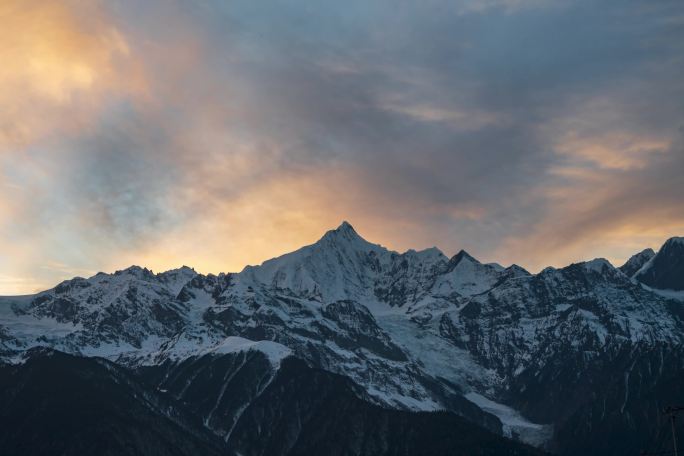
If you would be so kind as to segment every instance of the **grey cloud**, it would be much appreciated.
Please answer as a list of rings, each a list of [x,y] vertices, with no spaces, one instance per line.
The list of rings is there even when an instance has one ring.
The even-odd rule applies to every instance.
[[[360,170],[356,183],[368,189],[368,205],[394,215],[405,210],[407,219],[427,205],[450,208],[484,207],[484,219],[434,216],[421,222],[446,227],[458,240],[494,248],[503,238],[525,234],[552,211],[542,193],[557,179],[548,170],[568,164],[553,151],[555,136],[563,132],[544,128],[570,115],[585,116],[582,106],[598,97],[608,98],[618,114],[596,118],[595,131],[618,129],[671,138],[684,121],[683,84],[678,78],[684,68],[675,42],[684,42],[684,31],[664,19],[682,8],[675,1],[575,2],[511,11],[505,8],[489,8],[469,15],[445,2],[318,2],[314,5],[285,1],[208,4],[194,19],[205,22],[212,77],[230,79],[236,102],[250,107],[247,114],[225,125],[250,141],[267,136],[285,151],[272,169],[304,169],[310,163],[351,163]],[[456,122],[432,121],[387,108],[387,100],[399,99],[405,106],[427,106],[474,116],[485,113],[498,121],[468,130],[459,129]],[[663,170],[655,165],[623,177],[634,182],[653,180]],[[675,179],[667,190],[671,192],[680,184]],[[616,182],[613,175],[605,175],[606,182]],[[578,237],[587,228],[578,226]]]
[[[560,181],[550,170],[571,165],[553,149],[569,118],[587,116],[586,105],[597,98],[607,98],[609,114],[593,113],[594,125],[581,133],[594,134],[613,129],[673,139],[684,124],[684,63],[681,58],[684,29],[670,18],[683,15],[681,1],[578,1],[510,9],[505,4],[483,9],[461,8],[449,1],[336,1],[302,2],[290,0],[180,3],[150,2],[143,6],[121,0],[113,8],[137,51],[149,60],[153,97],[158,106],[146,112],[135,99],[109,110],[93,133],[61,144],[70,159],[58,165],[66,180],[50,201],[70,214],[93,222],[97,231],[121,244],[145,243],[146,238],[212,209],[210,200],[181,204],[188,188],[203,187],[212,197],[230,201],[279,173],[346,167],[355,170],[349,183],[366,191],[365,208],[427,228],[444,249],[466,247],[488,257],[509,239],[527,235],[559,210],[545,195]],[[604,199],[611,220],[624,220],[655,205],[676,206],[684,193],[682,149],[673,146],[664,159],[637,170],[606,172],[604,183],[615,187]],[[162,23],[183,24],[186,33],[199,41],[197,63],[174,75],[155,53],[177,29],[158,25]],[[596,229],[610,229],[609,216],[601,217],[599,207],[566,223],[556,238],[582,237]],[[250,167],[240,176],[207,179],[205,172],[233,154],[250,155]],[[196,137],[179,146],[178,139],[197,125],[226,140],[211,151],[203,149]],[[475,207],[481,212],[475,217],[466,214]]]

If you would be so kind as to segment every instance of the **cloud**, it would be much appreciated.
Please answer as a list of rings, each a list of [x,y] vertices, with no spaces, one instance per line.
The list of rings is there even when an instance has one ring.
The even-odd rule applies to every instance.
[[[237,270],[312,241],[346,218],[364,235],[396,249],[437,245],[450,254],[463,247],[486,261],[516,262],[533,269],[599,255],[617,260],[644,246],[655,246],[684,227],[681,205],[683,160],[684,95],[680,1],[585,2],[491,1],[460,2],[322,1],[312,5],[289,1],[118,2],[3,3],[0,16],[7,70],[0,74],[0,103],[9,108],[0,115],[0,232],[0,273],[50,285],[77,271],[110,270],[138,262],[159,270],[188,263],[203,271]]]
[[[462,14],[485,13],[494,10],[502,10],[510,14],[526,8],[531,8],[548,7],[554,4],[554,2],[547,0],[468,0],[460,2],[459,10]]]
[[[106,95],[113,93],[140,94],[144,89],[144,82],[136,65],[133,52],[122,33],[107,17],[102,5],[97,2],[63,2],[15,1],[9,0],[0,5],[0,39],[3,44],[0,56],[4,68],[0,75],[0,102],[3,108],[0,118],[0,151],[17,150],[46,136],[75,133],[87,125],[100,109]]]

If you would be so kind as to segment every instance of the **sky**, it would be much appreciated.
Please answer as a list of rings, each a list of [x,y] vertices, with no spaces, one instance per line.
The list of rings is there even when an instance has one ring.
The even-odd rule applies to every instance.
[[[158,272],[188,264],[203,273],[236,271],[315,241],[347,219],[364,238],[399,251],[437,246],[449,256],[463,248],[482,261],[519,264],[533,271],[601,256],[618,265],[643,247],[658,248],[669,236],[684,235],[684,3],[680,0],[346,0],[145,0],[66,0],[62,1],[2,0],[0,10],[0,294],[25,294],[48,288],[65,279],[140,264]]]

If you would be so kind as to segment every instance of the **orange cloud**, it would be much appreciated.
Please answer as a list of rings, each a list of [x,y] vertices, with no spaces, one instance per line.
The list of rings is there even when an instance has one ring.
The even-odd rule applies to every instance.
[[[630,172],[620,169],[610,172],[589,168],[553,168],[550,173],[564,178],[565,182],[557,182],[541,189],[547,210],[541,219],[527,233],[506,239],[494,255],[507,262],[524,261],[524,265],[535,270],[551,265],[558,267],[596,257],[604,257],[617,266],[623,263],[633,254],[648,246],[657,250],[667,238],[684,233],[684,219],[680,211],[681,203],[677,195],[667,195],[663,189],[658,187],[662,182],[653,182],[639,177],[636,170]],[[662,172],[663,185],[666,189],[671,177]]]
[[[428,104],[407,104],[391,101],[381,105],[384,110],[393,112],[408,116],[418,121],[430,123],[430,122],[443,123],[448,125],[455,129],[467,131],[472,130],[478,130],[490,126],[503,124],[505,120],[493,113],[486,112],[479,110],[462,110],[446,109]]]
[[[597,166],[604,169],[611,169],[626,170],[644,168],[659,154],[666,153],[672,145],[671,141],[666,138],[643,136],[624,131],[610,131],[591,136],[587,136],[575,131],[568,131],[560,140],[556,146],[556,152],[576,162],[582,162]]]
[[[115,268],[134,263],[140,263],[161,271],[174,265],[189,264],[204,272],[238,271],[248,264],[257,264],[270,258],[316,241],[327,230],[340,224],[340,215],[350,208],[348,199],[337,198],[348,174],[346,170],[322,167],[298,174],[284,172],[275,174],[233,196],[222,199],[213,194],[218,183],[211,181],[213,177],[208,174],[206,184],[188,187],[186,193],[179,195],[178,205],[195,206],[195,216],[142,247],[119,255],[110,268]],[[354,190],[350,189],[348,195],[352,195]]]
[[[561,174],[573,173],[582,168],[597,173],[604,171],[632,171],[646,168],[656,160],[664,158],[673,148],[673,131],[659,131],[634,122],[630,117],[633,107],[624,105],[619,98],[615,99],[604,94],[583,99],[579,96],[562,115],[547,122],[540,127],[541,134],[546,138],[554,153],[565,160],[553,169],[554,173]]]
[[[91,119],[93,113],[98,111],[104,95],[108,93],[140,91],[143,85],[141,74],[134,61],[130,47],[123,34],[110,20],[99,2],[51,2],[24,0],[8,0],[0,3],[0,59],[2,66],[0,73],[0,104],[4,107],[0,113],[0,150],[21,147],[48,134],[76,130]]]

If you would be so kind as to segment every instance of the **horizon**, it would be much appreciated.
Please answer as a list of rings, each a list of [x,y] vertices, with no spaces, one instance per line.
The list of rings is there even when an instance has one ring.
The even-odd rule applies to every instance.
[[[659,248],[666,239],[684,233],[684,26],[681,0],[552,1],[548,0],[321,1],[311,4],[289,1],[160,1],[104,0],[50,2],[10,0],[0,6],[3,69],[0,80],[0,296],[42,291],[65,279],[140,263],[156,271],[187,263],[203,273],[239,270],[315,242],[326,229],[347,218],[369,239],[397,252],[436,246],[447,255],[463,248],[483,262],[517,263],[531,272],[601,256],[618,265],[643,248]]]
[[[85,276],[77,276],[67,277],[61,281],[44,288],[36,289],[29,293],[17,294],[0,294],[0,297],[14,297],[27,296],[49,290],[63,282],[79,277],[88,279],[100,274],[115,274],[133,268],[139,268],[147,270],[156,275],[187,268],[201,275],[238,274],[248,267],[258,267],[268,261],[277,259],[283,256],[314,245],[319,242],[329,233],[339,230],[346,225],[350,227],[355,234],[365,241],[395,253],[404,254],[410,251],[420,252],[425,250],[436,249],[450,260],[460,253],[464,252],[483,264],[498,264],[506,268],[514,265],[521,266],[534,276],[549,268],[560,269],[575,264],[588,262],[596,260],[606,260],[615,268],[622,266],[631,256],[617,263],[607,258],[599,256],[576,260],[564,265],[553,265],[549,264],[537,270],[531,270],[516,262],[508,264],[502,264],[496,261],[487,261],[480,258],[475,254],[464,249],[459,249],[455,254],[448,253],[436,246],[421,248],[409,248],[401,251],[390,248],[381,243],[366,239],[349,221],[343,220],[338,227],[327,230],[314,242],[303,245],[293,250],[288,251],[254,264],[247,264],[237,270],[211,271],[200,271],[191,264],[183,264],[166,269],[156,269],[140,264],[131,264],[108,271],[91,272]],[[684,237],[676,236],[671,236],[666,239],[656,248],[647,247],[633,252],[632,256],[650,248],[657,254],[661,247],[670,239],[684,239]]]

